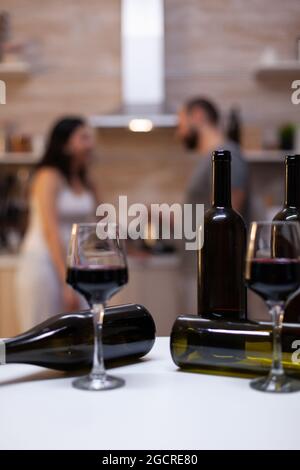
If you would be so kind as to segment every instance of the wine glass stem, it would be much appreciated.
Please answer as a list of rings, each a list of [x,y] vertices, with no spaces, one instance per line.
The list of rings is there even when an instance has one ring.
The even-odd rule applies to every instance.
[[[281,339],[283,319],[284,312],[283,307],[284,303],[279,303],[275,304],[270,304],[270,312],[272,316],[273,322],[273,355],[272,366],[270,372],[270,376],[274,378],[276,377],[280,377],[284,375],[284,370],[282,364],[282,346]]]
[[[93,316],[94,334],[94,344],[93,365],[91,373],[91,378],[94,379],[104,381],[106,377],[106,372],[104,363],[103,344],[102,338],[103,322],[105,307],[106,306],[102,303],[98,304],[93,304],[92,309]]]

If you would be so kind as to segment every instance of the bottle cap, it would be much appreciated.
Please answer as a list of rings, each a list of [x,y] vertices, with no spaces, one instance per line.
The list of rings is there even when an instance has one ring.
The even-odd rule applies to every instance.
[[[231,160],[231,152],[227,150],[217,150],[212,152],[212,160],[215,161],[221,161],[230,162]]]
[[[300,164],[300,155],[298,154],[294,154],[296,155],[287,155],[285,158],[285,162],[286,164],[295,163]]]

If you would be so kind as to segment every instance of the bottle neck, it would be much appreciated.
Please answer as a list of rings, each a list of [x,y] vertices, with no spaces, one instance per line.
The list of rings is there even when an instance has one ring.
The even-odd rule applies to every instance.
[[[300,163],[287,163],[286,166],[285,194],[285,207],[291,207],[300,208]]]
[[[217,161],[213,161],[213,196],[212,203],[213,207],[231,207],[231,165],[230,161],[225,161],[219,160]]]

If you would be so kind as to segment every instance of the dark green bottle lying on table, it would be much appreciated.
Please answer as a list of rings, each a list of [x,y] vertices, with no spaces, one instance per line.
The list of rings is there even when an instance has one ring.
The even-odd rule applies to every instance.
[[[173,360],[178,367],[193,372],[197,372],[217,374],[232,376],[249,377],[267,373],[271,367],[272,357],[272,328],[270,324],[266,323],[234,322],[227,322],[219,320],[209,320],[190,315],[188,316],[179,316],[175,322],[172,330],[170,342],[171,353]],[[283,359],[283,365],[287,375],[300,376],[300,324],[291,324],[284,324],[282,337]]]
[[[91,367],[93,352],[93,324],[92,313],[85,311],[70,313],[64,313],[53,317],[23,334],[10,339],[0,340],[0,364],[13,363],[22,363],[31,364],[63,371],[71,371]],[[139,358],[147,354],[151,349],[155,340],[155,325],[152,317],[145,307],[135,304],[128,304],[106,308],[103,327],[103,346],[106,365],[120,365]]]

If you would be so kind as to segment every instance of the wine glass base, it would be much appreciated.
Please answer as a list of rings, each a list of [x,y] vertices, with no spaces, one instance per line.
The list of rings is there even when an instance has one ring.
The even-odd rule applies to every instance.
[[[284,375],[280,376],[273,375],[269,375],[269,376],[256,379],[250,382],[250,386],[254,389],[260,391],[274,393],[290,393],[300,391],[300,380],[297,380]]]
[[[74,388],[83,390],[96,391],[109,390],[121,387],[125,385],[125,381],[121,378],[116,377],[108,375],[105,376],[104,380],[95,378],[93,378],[89,375],[75,380],[72,384]]]

